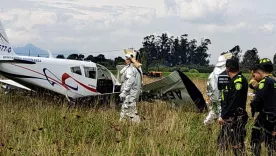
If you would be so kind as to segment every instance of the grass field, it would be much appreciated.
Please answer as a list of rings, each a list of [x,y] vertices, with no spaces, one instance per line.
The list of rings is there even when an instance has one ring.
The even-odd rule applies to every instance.
[[[217,154],[216,140],[220,126],[216,123],[210,126],[204,126],[203,123],[206,113],[201,114],[187,108],[185,104],[180,107],[174,107],[169,103],[161,101],[156,101],[152,103],[144,102],[139,103],[138,108],[142,122],[138,125],[125,122],[119,123],[119,108],[107,105],[106,106],[72,107],[68,108],[66,101],[60,100],[53,101],[46,98],[42,99],[20,95],[5,95],[1,93],[0,96],[0,155],[171,155],[212,156]],[[203,93],[204,92],[206,81],[202,79],[192,79]],[[252,124],[252,118],[247,125],[249,137]],[[249,141],[247,137],[246,142],[247,152],[250,153]]]

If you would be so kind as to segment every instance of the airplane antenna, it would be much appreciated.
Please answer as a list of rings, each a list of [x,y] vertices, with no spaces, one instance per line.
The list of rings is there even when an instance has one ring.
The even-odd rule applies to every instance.
[[[53,58],[53,56],[50,50],[48,50],[49,58]]]

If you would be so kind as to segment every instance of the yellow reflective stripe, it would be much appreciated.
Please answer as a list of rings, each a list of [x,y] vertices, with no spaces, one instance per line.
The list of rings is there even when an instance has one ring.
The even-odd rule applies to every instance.
[[[222,97],[221,97],[224,102],[224,90],[222,90]]]
[[[264,79],[259,82],[261,83],[265,82],[265,79]]]
[[[270,59],[261,59],[259,62],[260,64],[268,62],[271,62]]]
[[[240,82],[242,82],[242,78],[241,77],[237,79],[233,82],[235,83]]]

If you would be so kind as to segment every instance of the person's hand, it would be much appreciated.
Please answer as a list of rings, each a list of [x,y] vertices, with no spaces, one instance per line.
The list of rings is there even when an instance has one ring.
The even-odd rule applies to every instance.
[[[210,99],[209,95],[206,99],[206,104],[209,105],[210,105]]]
[[[274,136],[276,136],[276,132],[274,130],[272,133],[272,136],[276,137]]]
[[[220,117],[218,120],[218,122],[221,126],[222,125],[226,122]]]
[[[256,88],[258,86],[258,82],[254,79],[251,79],[249,83],[249,85],[250,85],[254,88]]]
[[[127,92],[123,91],[119,94],[119,96],[122,102],[123,100],[124,102],[124,100],[126,97],[126,93]]]
[[[127,92],[123,91],[118,95],[122,98],[125,98],[126,97],[126,93]]]

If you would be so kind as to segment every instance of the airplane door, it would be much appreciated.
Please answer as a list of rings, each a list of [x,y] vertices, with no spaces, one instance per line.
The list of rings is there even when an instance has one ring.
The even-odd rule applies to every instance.
[[[72,77],[68,77],[65,83],[66,83],[71,90],[71,91],[76,92],[83,92],[79,83],[80,82],[82,81],[84,72],[83,71],[81,68],[81,66],[71,66],[70,69],[71,71],[70,76]]]
[[[78,87],[76,91],[80,94],[87,96],[96,94],[96,86],[97,82],[96,77],[96,67],[90,67],[82,65],[80,66],[74,66],[70,67],[72,77],[74,78],[75,84],[77,84],[77,88]]]
[[[96,67],[88,66],[83,66],[84,74],[84,81],[90,89],[92,89],[96,90],[97,84],[97,71]]]

